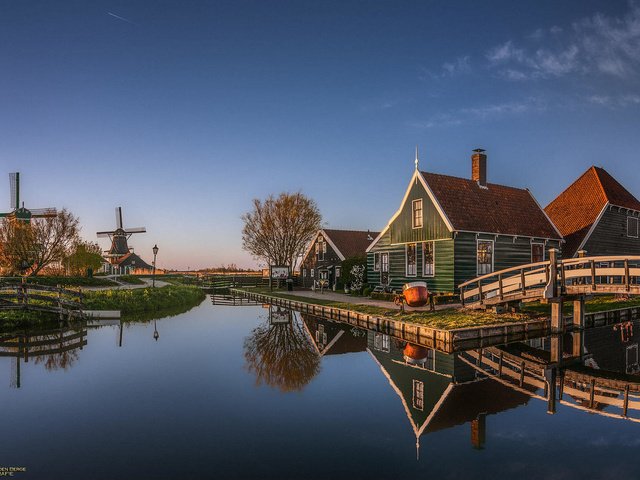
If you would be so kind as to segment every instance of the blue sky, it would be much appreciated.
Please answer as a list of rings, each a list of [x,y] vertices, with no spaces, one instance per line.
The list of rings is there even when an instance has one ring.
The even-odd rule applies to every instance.
[[[419,145],[422,169],[465,177],[470,174],[470,150],[485,147],[489,157],[489,181],[530,188],[544,206],[591,164],[601,165],[640,197],[640,134],[640,3],[605,1],[454,1],[344,2],[182,1],[3,2],[0,6],[0,115],[2,172],[21,171],[26,207],[67,207],[82,219],[84,237],[95,241],[95,231],[114,225],[114,207],[122,204],[126,226],[146,226],[149,233],[133,238],[135,250],[145,258],[155,242],[160,248],[158,266],[184,268],[236,263],[247,267],[256,264],[240,247],[241,214],[250,208],[251,199],[282,191],[302,191],[317,201],[328,227],[380,230],[397,208],[413,169],[413,150]],[[0,198],[9,206],[8,182],[0,181]]]

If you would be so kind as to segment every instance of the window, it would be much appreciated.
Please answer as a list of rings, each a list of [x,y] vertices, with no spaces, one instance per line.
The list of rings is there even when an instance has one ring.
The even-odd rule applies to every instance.
[[[424,406],[424,383],[417,380],[413,380],[413,407],[418,410],[423,410]]]
[[[541,262],[545,260],[544,244],[542,243],[531,243],[531,262],[534,263]]]
[[[385,334],[375,333],[374,340],[374,349],[379,351],[388,352],[390,351],[390,336]]]
[[[336,267],[335,270],[335,276],[336,278],[340,278],[341,272],[341,267]]]
[[[314,270],[312,267],[310,270],[310,275],[313,279],[314,275]]]
[[[413,243],[411,244],[407,244],[406,249],[406,276],[416,276],[417,272],[417,257],[416,252],[417,248],[417,244]]]
[[[479,240],[477,242],[477,274],[482,275],[487,274],[493,272],[493,264],[494,260],[493,255],[494,244],[493,241]]]
[[[373,270],[376,271],[380,271],[380,253],[374,253],[374,265]]]
[[[303,268],[303,277],[306,277],[307,275],[307,269],[305,268]]]
[[[423,227],[423,206],[422,199],[412,201],[412,228],[416,229]]]
[[[423,262],[423,276],[434,276],[435,272],[435,260],[434,256],[435,248],[435,242],[422,242]]]
[[[381,271],[384,272],[389,272],[389,253],[385,253],[381,255]]]
[[[316,245],[316,253],[319,261],[323,261],[324,259],[324,255],[326,252],[326,243],[321,235],[320,237],[319,235]]]
[[[635,217],[627,217],[627,236],[629,237],[638,238],[639,234],[639,219]]]

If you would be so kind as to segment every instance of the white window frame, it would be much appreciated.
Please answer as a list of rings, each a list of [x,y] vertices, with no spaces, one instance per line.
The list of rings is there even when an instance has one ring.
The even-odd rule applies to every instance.
[[[381,256],[380,252],[374,252],[374,258],[373,267],[373,271],[377,272],[381,271]]]
[[[478,276],[484,275],[495,272],[495,240],[480,239],[476,239],[476,268]],[[491,271],[489,272],[480,273],[480,268],[478,253],[479,249],[479,245],[481,243],[492,243],[491,253],[492,251],[491,258]]]
[[[422,198],[412,201],[412,229],[419,229],[423,227],[424,223],[424,212],[423,207],[424,203]],[[420,206],[420,224],[418,225],[416,221],[416,206],[419,202]]]
[[[405,273],[407,277],[416,277],[417,275],[417,243],[411,243],[405,245]],[[410,245],[414,245],[414,269],[413,273],[409,273],[408,254],[408,250]]]
[[[315,278],[314,275],[315,271],[314,273],[314,268],[311,268],[310,270],[310,274],[311,278]]]
[[[386,353],[390,353],[390,339],[389,335],[377,332],[374,335],[374,350],[381,351]]]
[[[412,395],[412,400],[413,408],[417,410],[423,411],[424,407],[424,382],[417,380],[413,379],[412,384],[413,388]]]
[[[627,216],[627,237],[632,238],[638,238],[639,236],[640,225],[640,221],[639,217]],[[630,221],[633,221],[631,220],[635,221],[636,228],[635,229],[636,233],[635,235],[631,235],[629,234],[630,228],[629,230],[630,225]]]
[[[336,278],[340,278],[341,274],[341,267],[337,266],[335,268],[335,276]]]
[[[422,277],[434,277],[436,272],[436,241],[426,241],[422,243]],[[432,269],[432,273],[428,274],[425,273],[425,268],[426,264],[425,259],[425,250],[424,246],[428,243],[432,245],[432,256],[433,260]]]
[[[542,248],[542,260],[540,261],[545,261],[546,257],[545,245],[544,242],[531,242],[531,263],[534,263],[533,256],[533,246],[536,245],[540,245]]]

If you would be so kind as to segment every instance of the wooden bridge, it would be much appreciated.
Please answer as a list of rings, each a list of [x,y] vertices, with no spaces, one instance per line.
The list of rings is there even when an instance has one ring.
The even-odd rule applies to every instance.
[[[459,286],[462,304],[468,308],[484,308],[502,304],[542,300],[549,300],[598,294],[617,294],[640,295],[640,256],[599,256],[556,260],[557,250],[551,249],[550,260],[513,267],[484,275],[463,283]]]
[[[80,289],[76,290],[69,289],[58,286],[57,287],[27,283],[0,283],[0,310],[17,310],[51,312],[59,314],[61,318],[82,317],[83,301],[83,295]]]

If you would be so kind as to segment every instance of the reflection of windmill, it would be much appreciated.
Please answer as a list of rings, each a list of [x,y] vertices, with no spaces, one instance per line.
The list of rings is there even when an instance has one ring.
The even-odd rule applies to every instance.
[[[109,238],[111,241],[111,246],[105,255],[109,260],[113,264],[119,263],[119,260],[130,253],[130,249],[128,245],[128,240],[132,234],[139,233],[146,233],[146,227],[126,228],[128,229],[123,228],[122,213],[122,207],[116,207],[116,229],[112,231],[105,231],[97,232],[98,238]]]
[[[55,208],[29,209],[25,208],[24,203],[20,204],[20,176],[19,172],[9,173],[10,181],[10,188],[11,212],[0,213],[0,217],[6,217],[21,220],[26,222],[30,222],[31,218],[38,218],[55,217],[57,213]]]

